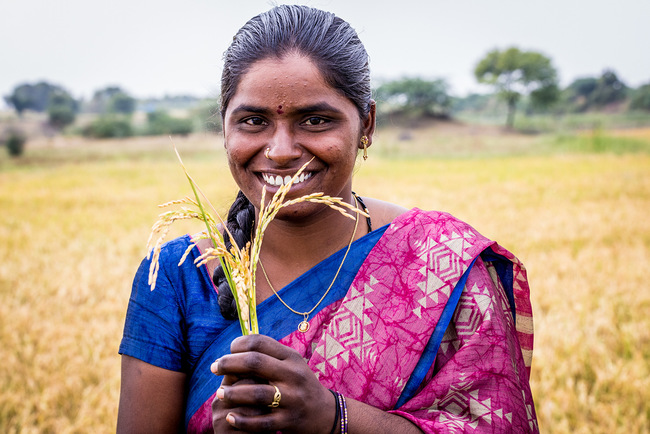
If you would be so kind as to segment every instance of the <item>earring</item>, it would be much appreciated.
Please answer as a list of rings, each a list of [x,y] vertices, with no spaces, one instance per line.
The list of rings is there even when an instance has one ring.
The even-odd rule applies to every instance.
[[[363,159],[366,160],[367,160],[368,156],[367,151],[367,146],[369,142],[369,140],[367,136],[365,135],[363,136],[362,136],[360,140],[362,145],[363,145]]]
[[[267,147],[265,150],[264,154],[267,159],[270,159],[269,153],[270,151],[270,147]]]

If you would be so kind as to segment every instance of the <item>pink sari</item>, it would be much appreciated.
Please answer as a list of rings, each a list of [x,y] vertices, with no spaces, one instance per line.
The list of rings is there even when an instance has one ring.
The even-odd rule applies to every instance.
[[[495,243],[485,238],[468,225],[447,214],[414,209],[397,218],[387,229],[364,260],[345,295],[324,308],[310,320],[311,327],[307,333],[293,332],[278,340],[301,353],[324,386],[338,391],[348,397],[407,418],[426,432],[539,432],[529,381],[533,342],[532,315],[525,269],[513,255]],[[209,429],[211,398],[192,417],[188,427],[190,431]]]

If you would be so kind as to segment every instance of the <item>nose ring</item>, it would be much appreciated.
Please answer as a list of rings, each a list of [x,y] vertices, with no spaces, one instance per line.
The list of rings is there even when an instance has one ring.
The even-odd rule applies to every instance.
[[[269,153],[270,151],[270,147],[267,147],[265,150],[264,154],[267,159],[270,159]]]

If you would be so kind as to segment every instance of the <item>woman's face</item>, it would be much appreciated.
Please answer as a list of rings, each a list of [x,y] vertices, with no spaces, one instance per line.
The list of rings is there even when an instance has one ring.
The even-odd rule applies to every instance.
[[[293,198],[316,192],[322,192],[327,195],[350,199],[351,180],[361,136],[366,135],[371,139],[374,128],[374,107],[367,119],[361,120],[356,106],[338,91],[327,84],[315,65],[309,58],[296,54],[290,54],[280,59],[272,58],[257,61],[242,78],[225,112],[224,125],[225,145],[232,175],[243,192],[256,207],[260,204],[262,187],[271,195],[302,166],[313,158],[304,173],[304,180],[294,183],[288,197]],[[322,209],[312,204],[302,204],[291,208],[291,215]]]

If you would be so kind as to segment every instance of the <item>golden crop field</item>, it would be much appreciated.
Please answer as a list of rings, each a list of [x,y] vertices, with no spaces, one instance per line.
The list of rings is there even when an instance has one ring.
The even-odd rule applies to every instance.
[[[531,383],[541,430],[546,433],[641,433],[650,431],[650,293],[646,279],[650,255],[650,130],[629,133],[646,151],[616,152],[616,144],[603,152],[585,152],[583,145],[575,147],[548,138],[467,130],[462,137],[455,129],[416,131],[408,140],[399,140],[400,130],[380,130],[367,162],[360,160],[354,186],[357,193],[420,208],[449,211],[515,253],[527,266],[531,285],[536,337]],[[191,193],[166,139],[156,138],[87,142],[80,139],[57,138],[30,145],[23,159],[15,161],[0,157],[0,433],[114,433],[119,393],[120,358],[117,353],[132,278],[144,252],[149,230],[159,212],[156,205]],[[199,135],[176,141],[191,173],[217,206],[225,210],[236,193],[217,137]],[[177,227],[176,234],[201,229],[196,223]],[[609,138],[625,134],[607,132]]]

